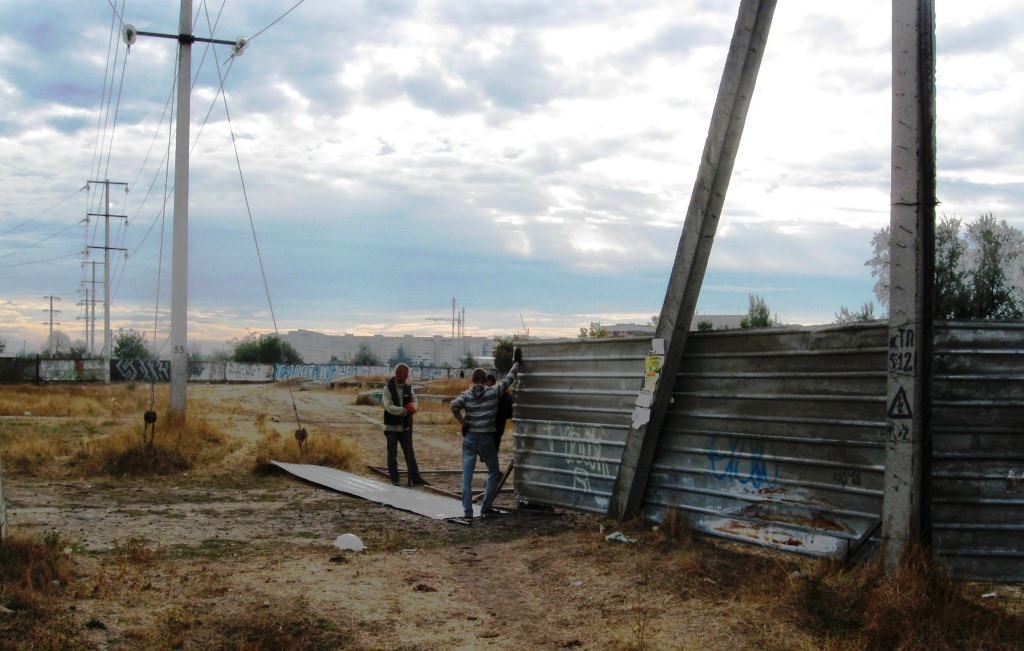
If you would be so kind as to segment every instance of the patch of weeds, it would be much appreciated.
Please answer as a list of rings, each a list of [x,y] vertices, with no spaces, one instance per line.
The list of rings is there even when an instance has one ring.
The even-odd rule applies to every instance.
[[[377,538],[376,542],[378,547],[381,551],[396,551],[407,547],[408,536],[405,530],[397,528],[385,528]]]
[[[0,604],[12,610],[45,610],[50,603],[50,599],[69,583],[73,575],[72,559],[63,551],[66,546],[57,532],[50,532],[43,535],[41,539],[12,535],[6,541],[0,542]]]
[[[211,623],[220,633],[212,649],[246,649],[252,651],[295,651],[309,649],[348,649],[357,650],[364,647],[358,644],[357,626],[350,622],[343,622],[310,612],[308,605],[302,603],[284,607],[279,605],[259,608],[251,608],[247,614],[234,617],[222,617]]]
[[[836,563],[824,563],[811,575],[801,577],[794,583],[788,610],[798,624],[816,634],[820,640],[840,641],[854,648],[879,649],[1017,649],[1024,636],[1024,617],[986,608],[966,583],[953,580],[927,549],[917,548],[909,552],[900,567],[887,572],[877,563],[849,568]]]
[[[262,432],[262,438],[257,442],[254,472],[263,473],[278,471],[277,467],[272,465],[270,461],[311,464],[346,470],[352,469],[363,455],[359,445],[342,435],[327,433],[310,433],[301,449],[296,439],[292,437],[285,438],[278,431],[261,426],[257,423],[257,429]]]
[[[193,547],[181,544],[175,545],[170,554],[176,558],[200,558],[213,560],[240,555],[240,553],[249,551],[248,542],[226,539],[207,539],[202,541],[198,547]]]
[[[697,535],[689,521],[678,508],[669,508],[663,517],[658,527],[658,531],[666,543],[670,543],[674,548],[689,548],[694,545]]]
[[[115,430],[110,435],[87,441],[80,441],[73,463],[87,475],[132,476],[161,476],[179,474],[192,468],[199,460],[222,458],[229,450],[228,439],[221,431],[202,418],[190,418],[183,422],[178,418],[167,418],[159,427],[154,439],[144,440],[142,434],[144,427],[141,422]]]
[[[149,565],[163,558],[165,553],[158,548],[153,550],[147,546],[147,542],[144,538],[131,537],[124,544],[116,543],[113,552],[118,557],[127,562],[138,565]]]

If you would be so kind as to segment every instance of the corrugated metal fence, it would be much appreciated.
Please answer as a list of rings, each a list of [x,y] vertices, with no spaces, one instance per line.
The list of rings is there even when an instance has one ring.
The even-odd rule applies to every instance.
[[[657,522],[672,508],[685,515],[695,527],[708,533],[805,553],[841,556],[853,553],[879,531],[883,494],[887,334],[885,323],[809,328],[690,333],[644,499],[643,514]],[[1024,576],[1024,337],[1024,325],[936,323],[931,504],[936,549],[951,570],[969,577],[1016,581]],[[607,511],[650,344],[646,338],[525,343],[524,356],[528,362],[517,397],[516,489],[525,499],[600,513]]]
[[[969,577],[1018,582],[1024,581],[1024,324],[983,324],[949,323],[936,326],[932,422],[933,448],[931,499],[935,548],[948,566]]]
[[[644,360],[652,344],[649,338],[605,338],[558,342],[530,341],[523,344],[525,367],[516,396],[515,441],[515,487],[521,497],[553,505],[600,513],[607,512],[630,422],[630,416],[644,375]]]

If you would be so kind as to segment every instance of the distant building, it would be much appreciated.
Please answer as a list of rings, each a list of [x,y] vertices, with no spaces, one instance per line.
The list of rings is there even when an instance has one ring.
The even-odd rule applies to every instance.
[[[700,323],[705,322],[712,324],[712,330],[739,329],[741,322],[747,314],[726,315],[712,314],[695,314],[691,323],[690,331],[698,331]],[[607,331],[608,336],[615,337],[653,336],[657,327],[649,324],[640,325],[636,324],[616,324],[608,326],[601,326]]]
[[[748,316],[744,314],[723,315],[717,314],[695,314],[691,322],[690,329],[692,331],[698,330],[701,323],[706,322],[711,323],[712,327],[711,330],[740,329],[742,320]]]
[[[655,326],[651,325],[625,324],[617,324],[608,326],[601,326],[607,332],[609,337],[650,337],[654,335],[655,330]]]
[[[291,345],[307,363],[327,363],[334,359],[342,362],[352,359],[359,351],[362,346],[366,346],[382,364],[387,364],[389,360],[399,356],[399,348],[411,365],[458,368],[468,353],[481,363],[493,357],[494,340],[490,337],[465,337],[455,338],[436,336],[425,337],[409,335],[399,336],[373,335],[365,336],[348,334],[332,335],[300,329],[281,335],[281,339]]]

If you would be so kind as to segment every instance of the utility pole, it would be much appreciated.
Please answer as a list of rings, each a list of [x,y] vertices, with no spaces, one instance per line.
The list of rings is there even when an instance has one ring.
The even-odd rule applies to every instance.
[[[86,345],[86,353],[91,356],[91,351],[88,344],[89,340],[89,312],[90,290],[87,288],[81,290],[85,296],[83,300],[79,302],[79,305],[83,307],[84,316],[80,317],[84,322],[84,341]]]
[[[931,374],[934,310],[934,231],[936,191],[934,0],[894,0],[892,8],[892,107],[890,251],[890,301],[886,427],[884,493],[882,519],[882,558],[887,570],[897,569],[914,543],[930,543],[930,516],[927,497],[931,447]]]
[[[170,399],[169,410],[172,416],[177,415],[184,421],[186,417],[187,373],[187,287],[188,265],[188,204],[190,171],[189,162],[191,69],[192,21],[192,0],[181,0],[179,19],[175,159],[175,180],[173,210],[172,248],[171,329],[171,358]]]
[[[48,321],[49,325],[49,334],[52,338],[53,333],[54,319],[54,313],[58,314],[62,311],[54,308],[54,301],[60,301],[62,300],[58,297],[57,297],[51,295],[42,297],[49,300],[49,309],[44,308],[43,312],[49,312],[49,317]],[[57,326],[61,325],[58,321]],[[45,325],[48,322],[44,322]]]
[[[192,33],[192,0],[181,0],[180,6],[178,35],[138,31],[134,25],[126,24],[122,29],[122,39],[130,47],[139,35],[178,40],[178,52],[174,190],[172,241],[171,332],[170,339],[171,346],[170,413],[184,419],[186,415],[187,370],[187,286],[188,264],[188,213],[191,67],[191,45],[195,42],[232,45],[232,56],[241,55],[249,41],[243,37],[232,41],[195,37]]]
[[[105,205],[103,214],[89,213],[89,216],[104,217],[105,222],[104,231],[104,247],[87,247],[91,248],[102,248],[104,252],[104,340],[103,356],[105,360],[104,369],[104,384],[110,384],[111,335],[110,324],[110,250],[114,249],[127,252],[125,248],[110,247],[110,218],[115,217],[127,219],[127,215],[111,215],[110,208],[110,185],[120,185],[127,188],[127,184],[122,182],[112,182],[105,180],[103,181],[90,181],[90,183],[103,183],[105,190]]]
[[[98,292],[97,290],[96,269],[97,261],[84,261],[82,265],[89,265],[91,269],[91,280],[87,281],[83,280],[82,283],[88,285],[88,288],[83,290],[86,298],[83,303],[84,307],[84,318],[86,322],[85,335],[85,340],[88,354],[90,358],[96,356],[95,345],[96,305]],[[85,224],[88,224],[88,217]]]

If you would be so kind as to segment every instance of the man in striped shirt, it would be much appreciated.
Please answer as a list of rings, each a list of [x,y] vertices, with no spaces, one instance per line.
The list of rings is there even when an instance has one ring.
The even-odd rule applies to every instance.
[[[480,367],[472,372],[472,386],[451,401],[451,411],[462,426],[463,439],[462,452],[462,499],[465,516],[468,520],[473,517],[472,494],[472,480],[478,456],[484,462],[488,471],[481,513],[486,516],[498,512],[492,507],[501,473],[494,440],[496,415],[499,399],[518,374],[520,364],[516,361],[503,381],[493,386],[485,386],[486,372]]]

